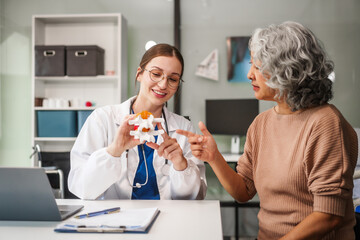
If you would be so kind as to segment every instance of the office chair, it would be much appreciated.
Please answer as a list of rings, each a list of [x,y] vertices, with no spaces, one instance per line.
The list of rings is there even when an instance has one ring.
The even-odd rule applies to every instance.
[[[34,151],[33,152],[30,157],[31,159],[36,153],[37,158],[37,161],[34,161],[33,166],[34,167],[40,167],[44,168],[46,174],[49,175],[54,175],[56,174],[58,176],[59,188],[53,188],[53,192],[55,196],[55,198],[59,198],[64,199],[65,195],[64,182],[64,174],[62,170],[53,166],[49,166],[43,167],[42,165],[43,158],[42,160],[42,155],[40,147],[37,143],[33,148]],[[37,164],[34,163],[37,162]]]

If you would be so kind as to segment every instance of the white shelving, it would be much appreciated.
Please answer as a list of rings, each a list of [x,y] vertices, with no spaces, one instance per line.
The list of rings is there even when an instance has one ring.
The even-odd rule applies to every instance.
[[[76,140],[76,138],[74,137],[35,137],[35,141],[40,142],[72,142]]]
[[[97,107],[112,104],[117,104],[127,99],[127,26],[126,19],[120,14],[115,14],[91,14],[57,15],[34,15],[32,21],[32,111],[32,141],[33,145],[39,144],[42,151],[70,151],[76,137],[37,137],[37,111],[66,111],[93,110]],[[95,76],[83,76],[79,77],[65,76],[35,76],[35,45],[97,45],[105,50],[104,58],[105,70],[105,75]],[[35,98],[59,98],[67,100],[78,99],[82,102],[89,101],[95,103],[95,107],[74,107],[52,108],[39,107],[35,106]]]
[[[100,75],[98,76],[83,77],[81,76],[63,76],[65,77],[53,76],[46,77],[42,76],[35,76],[35,81],[50,82],[70,82],[68,81],[75,82],[81,82],[104,81],[117,82],[117,81],[119,78],[119,76],[108,76]]]
[[[42,107],[34,107],[34,110],[38,111],[47,110],[45,111],[54,110],[75,110],[73,111],[82,110],[93,110],[97,107],[70,107],[58,108]]]

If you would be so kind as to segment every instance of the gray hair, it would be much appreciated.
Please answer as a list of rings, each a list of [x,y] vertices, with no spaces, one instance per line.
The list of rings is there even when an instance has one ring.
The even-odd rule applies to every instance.
[[[276,90],[276,99],[281,99],[284,97],[292,111],[318,106],[327,103],[332,97],[332,82],[328,76],[333,72],[334,66],[333,62],[327,58],[327,55],[321,43],[310,30],[298,23],[294,22],[285,22],[279,25],[272,25],[263,29],[256,29],[249,42],[249,48],[252,54],[254,64],[259,62],[261,65],[257,66],[265,76],[269,76],[266,83],[270,88]]]

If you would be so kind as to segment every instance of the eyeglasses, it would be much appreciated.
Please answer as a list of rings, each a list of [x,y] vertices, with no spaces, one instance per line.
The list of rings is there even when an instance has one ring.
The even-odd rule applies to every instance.
[[[150,79],[154,82],[158,83],[159,82],[163,80],[166,77],[167,83],[170,88],[175,89],[179,86],[181,82],[184,82],[180,77],[179,75],[173,74],[169,76],[166,76],[163,71],[158,69],[156,69],[148,70],[144,68],[142,69],[148,72],[149,72]]]

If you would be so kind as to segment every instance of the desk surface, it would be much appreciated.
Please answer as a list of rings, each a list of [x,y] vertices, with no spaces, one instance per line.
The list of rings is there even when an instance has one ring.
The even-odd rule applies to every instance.
[[[71,199],[58,199],[57,204],[80,204],[85,206],[81,213],[87,212],[87,209],[98,206],[106,208],[119,206],[123,208],[131,209],[135,208],[158,207],[161,212],[150,230],[148,234],[138,234],[126,233],[122,234],[84,233],[57,233],[53,231],[58,222],[22,221],[0,221],[0,227],[1,239],[9,239],[20,240],[27,239],[48,240],[85,239],[89,240],[94,239],[105,239],[155,239],[159,240],[164,239],[182,239],[206,239],[210,240],[215,239],[220,240],[223,238],[222,231],[219,201],[211,201],[205,200],[201,201],[179,200],[117,200],[95,201],[87,201]]]

